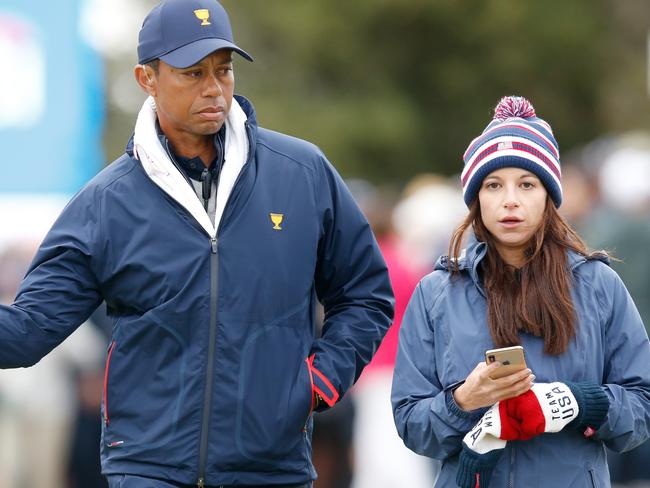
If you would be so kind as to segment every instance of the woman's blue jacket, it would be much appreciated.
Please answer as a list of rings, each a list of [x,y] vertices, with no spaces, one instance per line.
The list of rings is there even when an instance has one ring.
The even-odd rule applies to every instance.
[[[568,429],[556,434],[544,434],[527,441],[509,441],[490,482],[491,488],[610,487],[605,446],[617,451],[630,450],[650,437],[650,343],[638,312],[624,285],[616,273],[603,261],[570,254],[569,263],[573,275],[572,294],[578,322],[577,334],[566,352],[557,356],[544,354],[542,338],[520,334],[527,362],[538,382],[569,381],[573,382],[590,381],[603,385],[610,401],[607,419],[594,438],[588,439],[576,430]],[[487,304],[479,273],[479,266],[486,253],[486,244],[472,240],[465,253],[459,260],[460,274],[451,276],[447,257],[440,258],[434,271],[423,279],[416,289],[403,319],[392,393],[392,403],[397,430],[407,446],[421,454],[442,460],[442,470],[435,487],[456,487],[456,470],[463,437],[479,420],[485,409],[465,413],[454,401],[452,392],[485,357],[485,351],[495,347],[487,327]]]

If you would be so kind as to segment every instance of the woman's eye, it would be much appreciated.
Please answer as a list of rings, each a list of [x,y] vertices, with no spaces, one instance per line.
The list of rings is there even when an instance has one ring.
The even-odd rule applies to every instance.
[[[534,183],[530,182],[522,182],[522,187],[525,189],[530,189],[535,187]]]
[[[491,189],[497,189],[499,186],[499,184],[495,182],[490,182],[486,184],[486,188]]]

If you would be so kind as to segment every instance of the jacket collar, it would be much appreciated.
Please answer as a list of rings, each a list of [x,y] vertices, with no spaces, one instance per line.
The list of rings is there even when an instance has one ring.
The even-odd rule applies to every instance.
[[[473,232],[468,236],[467,247],[462,250],[458,260],[458,267],[461,273],[466,271],[482,295],[485,295],[481,279],[479,273],[479,267],[480,263],[487,254],[487,244],[478,240]],[[574,271],[581,265],[590,260],[597,259],[608,265],[610,264],[610,259],[605,253],[601,254],[597,254],[590,258],[570,250],[568,253],[568,261],[570,269]],[[435,270],[440,270],[451,271],[451,260],[446,254],[438,259],[435,266]]]
[[[257,134],[258,126],[257,128],[256,112],[254,107],[248,99],[240,95],[235,95],[234,98],[239,104],[246,116],[246,124],[249,134],[249,149],[251,154],[254,154],[256,146]],[[126,144],[125,151],[128,156],[132,158],[134,157],[134,153],[133,149],[134,143],[133,133]]]
[[[167,136],[163,133],[158,120],[156,120],[156,131],[161,144],[164,148],[168,148],[173,161],[177,163],[185,174],[190,178],[201,182],[205,167],[204,163],[200,157],[188,158],[184,157],[172,152],[168,140]],[[215,176],[221,169],[223,162],[223,152],[225,138],[226,124],[223,124],[222,128],[213,136],[213,143],[217,154],[215,158],[207,169]]]
[[[215,238],[226,203],[237,179],[255,149],[254,132],[247,117],[252,116],[250,103],[245,104],[250,113],[246,113],[237,100],[233,100],[231,109],[225,122],[227,126],[224,153],[226,163],[221,171],[218,186],[214,224],[210,219],[184,174],[172,160],[168,150],[162,146],[155,127],[157,119],[154,100],[150,97],[144,103],[137,118],[132,146],[133,157],[139,160],[143,168],[151,180],[189,212],[210,237]]]
[[[457,261],[458,268],[461,273],[466,272],[470,277],[481,293],[484,295],[484,291],[482,285],[478,270],[478,266],[487,253],[487,246],[485,243],[478,241],[473,231],[468,237],[466,248],[462,249]],[[452,267],[451,261],[456,260],[446,255],[442,255],[437,261],[434,268],[436,270],[441,270],[450,271]]]

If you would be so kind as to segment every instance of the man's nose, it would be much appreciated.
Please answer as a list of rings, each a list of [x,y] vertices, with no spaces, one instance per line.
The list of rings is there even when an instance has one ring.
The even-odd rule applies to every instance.
[[[214,75],[207,75],[204,88],[204,97],[217,97],[222,95],[223,91],[219,81],[218,77]]]

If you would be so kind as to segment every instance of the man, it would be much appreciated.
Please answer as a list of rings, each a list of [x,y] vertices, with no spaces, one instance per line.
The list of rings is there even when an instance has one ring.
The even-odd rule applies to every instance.
[[[165,0],[148,14],[140,33],[135,79],[150,96],[142,108],[126,153],[102,172],[71,200],[42,244],[13,306],[0,308],[0,367],[30,366],[66,338],[104,299],[115,324],[107,356],[103,402],[102,466],[112,488],[150,488],[246,486],[309,487],[316,474],[311,463],[312,412],[332,407],[356,380],[378,346],[393,316],[392,293],[386,268],[367,223],[335,170],[316,147],[303,141],[257,127],[254,109],[248,100],[234,95],[232,53],[252,59],[234,43],[226,11],[214,0]],[[318,300],[325,306],[325,320],[321,338],[316,336],[315,309]]]

